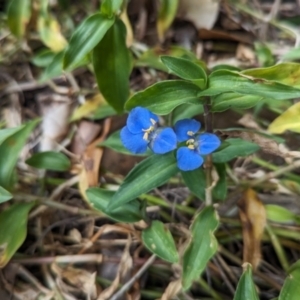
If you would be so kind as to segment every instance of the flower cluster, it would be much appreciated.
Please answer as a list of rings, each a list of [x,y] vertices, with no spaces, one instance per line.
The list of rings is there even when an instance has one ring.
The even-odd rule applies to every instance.
[[[164,128],[158,127],[158,117],[147,109],[140,107],[135,107],[129,114],[126,125],[121,131],[121,140],[123,144],[127,149],[136,154],[144,153],[148,146],[155,154],[164,154],[178,148],[176,156],[178,168],[184,171],[190,171],[198,168],[203,164],[204,160],[202,156],[209,154],[216,150],[220,145],[220,140],[216,135],[209,133],[199,133],[201,126],[199,122],[193,119],[184,119],[179,121],[175,124],[174,129],[168,127]]]

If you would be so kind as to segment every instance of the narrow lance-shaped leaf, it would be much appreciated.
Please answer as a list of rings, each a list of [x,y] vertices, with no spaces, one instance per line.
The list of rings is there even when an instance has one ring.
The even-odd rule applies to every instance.
[[[124,110],[124,105],[129,96],[129,78],[131,70],[131,56],[126,44],[126,30],[125,26],[121,20],[117,20],[98,44],[93,51],[93,64],[98,86],[105,99],[116,111],[121,112]]]
[[[9,25],[10,30],[13,34],[19,38],[23,37],[25,33],[26,29],[26,27],[30,19],[31,15],[31,1],[29,0],[10,0],[10,2],[8,6],[7,17],[8,27]]]
[[[245,263],[244,268],[244,272],[242,275],[240,279],[235,293],[234,300],[259,300],[259,299],[252,277],[252,272],[251,265],[247,263]]]
[[[157,114],[162,115],[170,113],[173,109],[182,104],[198,104],[202,102],[198,94],[200,92],[200,88],[194,84],[186,81],[180,80],[171,80],[169,81],[165,81],[159,82],[149,87],[143,91],[137,93],[127,101],[125,107],[128,111],[137,106],[142,106]]]
[[[40,169],[44,169],[58,171],[65,171],[69,169],[71,165],[70,161],[67,156],[62,153],[50,151],[44,151],[46,152],[42,152],[34,154],[33,156],[26,160],[26,163],[31,166]]]
[[[108,212],[106,208],[108,204],[112,198],[115,192],[113,191],[97,188],[89,188],[86,192],[88,199],[94,208],[102,212],[112,219],[119,222],[131,223],[140,221],[142,218],[141,209],[139,201],[135,199],[125,204],[120,206],[112,212]]]
[[[191,81],[202,89],[206,88],[207,80],[207,75],[204,69],[198,64],[188,59],[172,57],[173,56],[161,56],[161,60],[168,69],[173,73],[179,77],[183,79]]]
[[[81,61],[100,41],[114,23],[114,18],[109,19],[98,12],[83,21],[75,31],[72,36],[70,40],[69,45],[65,53],[64,58],[63,69],[70,69]]]
[[[6,190],[2,187],[0,185],[0,203],[6,202],[7,201],[13,198],[13,195]]]
[[[193,281],[197,279],[206,267],[208,262],[215,253],[216,253],[218,245],[217,241],[213,233],[216,229],[219,223],[218,215],[214,208],[210,206],[207,206],[197,215],[191,227],[191,231],[192,235],[191,240],[187,248],[184,253],[183,258],[183,264],[182,285],[184,290],[187,290],[191,285]]]
[[[6,139],[0,146],[0,185],[6,189],[10,191],[13,187],[13,181],[14,169],[18,159],[20,151],[21,151],[27,140],[32,131],[40,120],[36,120],[30,122],[23,126],[15,133]]]
[[[0,257],[0,268],[4,267],[22,244],[26,238],[28,213],[34,205],[36,203],[15,203],[7,209],[1,212],[0,217],[0,228],[3,228],[0,231],[0,250],[1,248]]]
[[[178,262],[179,257],[174,240],[169,230],[165,227],[163,223],[159,221],[153,221],[149,227],[142,232],[142,238],[143,242],[147,249],[161,258],[172,263]]]
[[[173,153],[162,155],[153,155],[144,160],[134,167],[131,171],[127,176],[124,181],[111,200],[108,206],[107,211],[114,211],[118,207],[123,204],[128,202],[144,193],[146,193],[155,188],[163,184],[177,172],[177,167],[176,160]]]
[[[199,96],[212,96],[228,92],[232,92],[249,95],[255,95],[267,98],[271,98],[277,100],[283,100],[296,98],[300,97],[300,89],[265,79],[256,78],[251,76],[246,75],[242,73],[229,71],[230,70],[218,70],[209,75],[209,80],[208,89],[205,90],[199,93]]]

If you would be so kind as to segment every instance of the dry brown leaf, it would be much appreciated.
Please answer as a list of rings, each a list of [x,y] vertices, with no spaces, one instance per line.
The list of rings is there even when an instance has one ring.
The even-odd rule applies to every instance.
[[[164,293],[161,298],[161,300],[167,300],[172,299],[179,293],[182,288],[181,281],[181,279],[179,279],[175,281],[171,281],[168,286],[164,292]]]
[[[255,54],[252,48],[244,44],[240,43],[239,44],[236,51],[236,55],[237,59],[241,60],[242,61],[246,62],[251,65],[255,64],[256,58]]]
[[[261,241],[264,230],[266,223],[266,213],[264,205],[258,197],[255,191],[249,188],[244,193],[242,197],[238,202],[240,219],[241,219],[243,234],[243,240],[244,244],[243,249],[243,261],[251,264],[254,270],[258,267],[261,257]]]
[[[210,30],[214,25],[217,19],[219,11],[219,1],[211,0],[181,0],[179,4],[178,13],[177,12],[178,17],[188,21],[191,21],[197,29],[205,28]]]
[[[244,114],[242,118],[238,120],[238,122],[237,123],[241,125],[247,127],[245,128],[250,128],[258,130],[261,130],[261,128],[254,119],[252,115],[253,114],[247,113],[245,114]]]
[[[90,298],[94,299],[96,296],[96,287],[95,282],[96,276],[96,272],[92,273],[82,269],[74,268],[69,266],[64,269],[61,268],[57,265],[52,263],[51,268],[52,270],[56,275],[69,284],[85,294]]]

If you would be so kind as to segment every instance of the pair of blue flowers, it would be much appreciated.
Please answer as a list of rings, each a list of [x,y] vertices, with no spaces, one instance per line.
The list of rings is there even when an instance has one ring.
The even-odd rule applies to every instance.
[[[174,129],[168,127],[164,128],[158,127],[158,116],[143,107],[136,107],[130,112],[127,120],[127,124],[121,131],[121,140],[124,146],[130,151],[135,154],[138,154],[146,152],[148,146],[155,154],[164,154],[176,149],[178,143],[184,142],[183,146],[180,144],[176,155],[178,168],[183,171],[190,171],[198,168],[203,164],[204,160],[202,156],[209,154],[214,151],[219,147],[221,142],[216,135],[209,133],[198,134],[201,124],[197,121],[193,119],[184,119],[179,121],[175,124]]]

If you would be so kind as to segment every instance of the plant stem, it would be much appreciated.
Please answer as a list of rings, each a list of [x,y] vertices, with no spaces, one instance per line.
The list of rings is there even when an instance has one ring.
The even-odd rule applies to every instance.
[[[210,153],[206,158],[205,168],[206,176],[206,181],[205,198],[205,202],[207,206],[212,205],[212,191],[213,185],[212,187],[213,182],[212,177],[212,165],[213,167],[212,160],[212,156]],[[204,113],[205,129],[207,133],[212,133],[213,131],[213,117],[211,111],[211,101],[209,97],[206,97],[204,105],[203,104],[204,109]]]

